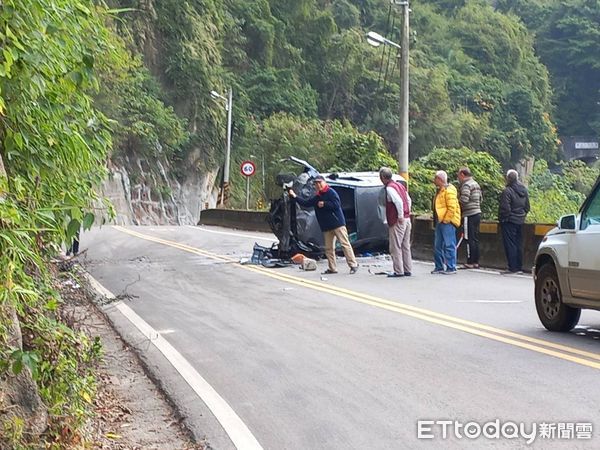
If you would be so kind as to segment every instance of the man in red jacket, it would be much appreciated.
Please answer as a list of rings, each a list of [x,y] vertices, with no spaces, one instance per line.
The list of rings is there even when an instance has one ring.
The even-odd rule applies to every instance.
[[[393,263],[393,272],[387,275],[390,277],[402,277],[411,275],[412,267],[412,259],[410,243],[411,229],[411,222],[410,218],[411,210],[411,199],[405,186],[400,183],[393,181],[391,168],[384,167],[379,170],[380,179],[385,187],[385,195],[386,217],[389,233],[389,250]]]

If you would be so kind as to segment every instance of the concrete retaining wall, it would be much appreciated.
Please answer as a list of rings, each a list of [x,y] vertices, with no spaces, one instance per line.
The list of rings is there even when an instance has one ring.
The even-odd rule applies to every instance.
[[[266,232],[271,232],[270,226],[267,222],[268,212],[239,210],[217,209],[208,209],[201,212],[199,224],[203,225],[224,226],[222,227],[234,228],[242,230]]]
[[[480,265],[484,267],[505,269],[507,265],[502,240],[501,229],[498,222],[482,222],[480,228]],[[414,258],[424,260],[433,260],[434,231],[432,219],[413,218],[412,250]],[[539,224],[525,224],[523,231],[523,253],[524,270],[531,270],[537,249],[543,237],[555,225]],[[459,249],[458,258],[460,263],[466,262],[466,244],[463,242]]]
[[[268,212],[216,209],[202,210],[199,224],[235,228],[243,230],[269,232],[271,231],[267,221]],[[497,222],[482,222],[480,229],[481,233],[480,240],[481,257],[480,264],[484,267],[497,268],[502,269],[507,268],[500,227]],[[414,258],[424,260],[433,260],[433,253],[434,231],[432,220],[427,218],[413,217],[412,249]],[[523,231],[524,251],[524,270],[530,270],[533,264],[536,251],[543,237],[555,225],[539,224],[526,224]],[[459,262],[466,262],[466,246],[464,242],[459,249]]]

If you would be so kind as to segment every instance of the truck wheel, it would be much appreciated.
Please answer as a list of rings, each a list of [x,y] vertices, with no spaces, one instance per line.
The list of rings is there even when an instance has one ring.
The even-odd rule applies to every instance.
[[[570,331],[579,321],[581,310],[564,304],[562,300],[562,294],[556,270],[553,264],[547,263],[540,268],[537,274],[535,284],[535,299],[537,314],[544,327],[551,331],[559,331],[563,332]]]

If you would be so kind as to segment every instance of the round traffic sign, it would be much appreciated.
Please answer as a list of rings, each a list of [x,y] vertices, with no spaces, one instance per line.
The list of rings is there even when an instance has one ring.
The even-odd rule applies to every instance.
[[[247,177],[254,175],[256,168],[255,164],[251,161],[243,161],[241,165],[241,174]]]

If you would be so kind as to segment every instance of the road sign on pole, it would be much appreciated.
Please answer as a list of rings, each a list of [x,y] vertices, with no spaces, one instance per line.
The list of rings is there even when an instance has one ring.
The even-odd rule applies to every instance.
[[[250,182],[250,177],[254,175],[256,171],[256,167],[253,161],[243,161],[240,168],[242,175],[246,176],[246,210],[250,209],[249,208]]]
[[[247,177],[250,177],[254,175],[256,171],[256,167],[253,161],[243,161],[241,165],[241,174]]]

